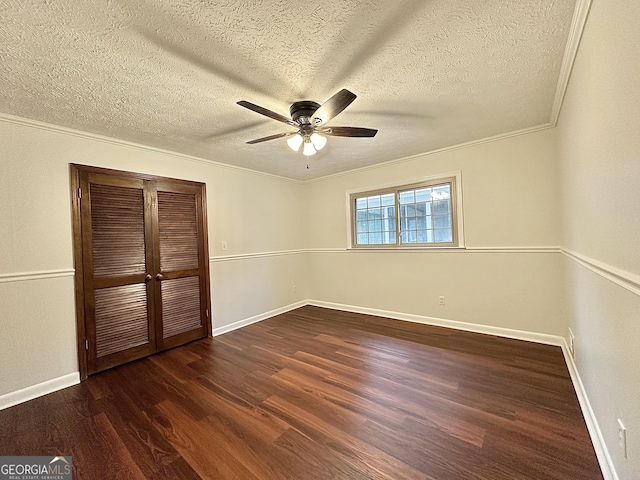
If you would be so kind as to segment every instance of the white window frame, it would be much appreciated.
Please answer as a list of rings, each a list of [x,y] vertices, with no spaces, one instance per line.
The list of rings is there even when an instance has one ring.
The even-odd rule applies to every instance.
[[[462,182],[461,171],[447,173],[415,179],[404,182],[395,182],[389,184],[379,185],[364,189],[350,190],[346,192],[347,216],[347,241],[348,249],[359,250],[428,250],[461,249],[465,248],[464,237]],[[376,244],[358,245],[355,240],[356,224],[354,203],[356,198],[371,195],[386,193],[396,193],[403,190],[408,190],[425,186],[431,186],[450,182],[452,193],[451,198],[452,206],[452,228],[453,242],[447,243],[419,243],[403,244],[399,243],[391,244]],[[396,238],[399,239],[401,234],[399,230],[399,216],[397,222]],[[396,197],[397,216],[399,214],[398,201]]]

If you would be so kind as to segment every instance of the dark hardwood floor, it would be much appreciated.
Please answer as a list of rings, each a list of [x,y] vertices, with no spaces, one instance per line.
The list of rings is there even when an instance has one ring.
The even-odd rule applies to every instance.
[[[307,306],[215,338],[209,338],[98,374],[81,384],[0,412],[0,455],[73,455],[74,479],[299,479],[488,479],[602,479],[598,464],[560,348]]]

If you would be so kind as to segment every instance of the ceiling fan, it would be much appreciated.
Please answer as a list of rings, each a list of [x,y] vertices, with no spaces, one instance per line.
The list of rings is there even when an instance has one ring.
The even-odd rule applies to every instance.
[[[290,118],[244,100],[237,102],[241,106],[258,113],[296,128],[296,132],[285,132],[260,138],[246,142],[248,145],[281,138],[287,138],[287,143],[292,150],[298,151],[303,144],[303,155],[308,156],[313,155],[325,146],[327,139],[322,135],[348,137],[375,137],[377,130],[368,128],[343,126],[325,126],[328,122],[340,113],[355,100],[356,95],[346,89],[342,89],[321,105],[313,101],[306,100],[293,103],[290,108]]]

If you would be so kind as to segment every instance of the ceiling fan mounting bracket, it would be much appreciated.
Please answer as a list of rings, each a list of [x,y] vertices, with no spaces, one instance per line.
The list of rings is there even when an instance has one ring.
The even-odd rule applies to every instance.
[[[293,120],[298,123],[302,125],[306,124],[310,124],[310,120],[314,113],[321,106],[317,102],[305,100],[292,103],[290,109],[290,113]]]

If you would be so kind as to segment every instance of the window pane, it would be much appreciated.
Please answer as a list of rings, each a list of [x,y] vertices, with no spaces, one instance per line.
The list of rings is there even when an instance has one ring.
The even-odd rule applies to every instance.
[[[367,219],[367,211],[365,210],[358,210],[356,213],[356,220],[359,221],[366,221]]]
[[[399,196],[400,196],[400,204],[414,203],[415,200],[414,191],[413,190],[409,191],[401,192]]]
[[[365,234],[358,234],[357,237],[357,244],[367,244],[368,242],[368,234],[364,233]]]
[[[402,243],[419,243],[452,242],[452,228],[450,190],[451,186],[447,184],[434,187],[427,187],[400,192],[400,217],[402,229]],[[430,230],[435,227],[438,231]]]
[[[374,196],[368,197],[368,208],[377,207],[379,207],[381,203],[380,200],[380,196],[378,195],[379,196]]]
[[[392,194],[385,194],[381,196],[381,205],[383,206],[387,206],[394,205],[395,203],[395,194],[391,193]]]
[[[431,200],[431,195],[432,189],[430,188],[423,188],[415,191],[415,201],[418,202],[426,202]]]
[[[436,214],[445,214],[449,213],[450,200],[438,200],[433,202],[433,213]]]
[[[370,221],[373,220],[377,220],[381,218],[381,209],[379,208],[368,209],[368,218]]]
[[[445,216],[435,216],[433,217],[434,221],[434,227],[437,228],[447,228],[451,227],[451,217],[447,215]]]
[[[367,199],[365,198],[357,198],[356,201],[356,209],[365,209],[367,206]]]
[[[378,232],[379,233],[370,233],[369,236],[369,243],[372,244],[382,244],[382,234]]]
[[[391,206],[393,207],[387,207],[386,210],[386,216],[389,218],[395,219],[395,207]]]
[[[447,185],[441,185],[443,186],[434,187],[430,197],[434,200],[445,199],[449,199],[450,197],[450,191],[451,187],[448,183]]]
[[[356,233],[360,233],[367,232],[367,222],[357,222],[356,229]]]
[[[452,237],[451,230],[437,229],[435,231],[434,229],[435,237],[435,242],[450,242],[452,241]]]
[[[369,221],[368,227],[368,231],[371,232],[378,232],[382,231],[382,225],[380,221]]]
[[[427,214],[427,210],[428,204],[426,203],[416,203],[415,206],[416,215],[418,216],[422,215],[423,216]]]
[[[390,231],[395,231],[395,227],[396,227],[395,223],[395,219],[390,219],[392,220],[387,220],[387,221],[383,223],[383,230]]]

